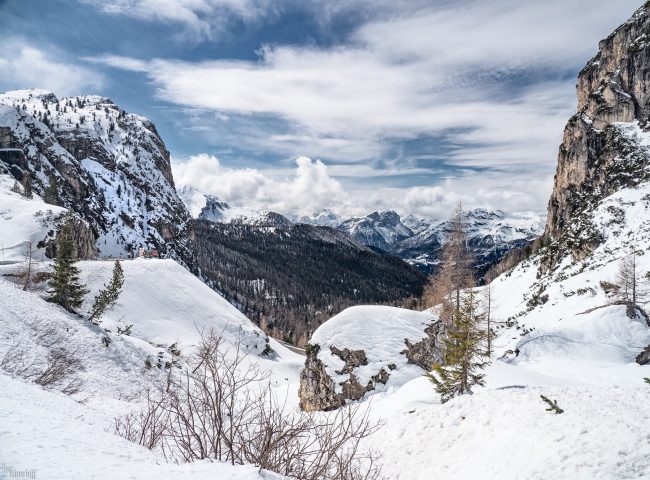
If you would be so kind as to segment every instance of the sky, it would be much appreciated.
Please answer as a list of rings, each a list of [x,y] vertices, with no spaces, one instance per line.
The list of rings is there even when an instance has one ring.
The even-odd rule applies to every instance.
[[[446,218],[460,200],[466,208],[545,212],[564,126],[576,107],[575,86],[577,73],[597,51],[597,44],[642,5],[641,0],[401,0],[0,0],[0,91],[34,87],[52,91],[58,96],[103,94],[125,109],[151,118],[170,151],[177,188],[190,185],[235,205],[268,209],[291,215],[309,215],[326,209],[345,217],[389,209],[428,218]]]

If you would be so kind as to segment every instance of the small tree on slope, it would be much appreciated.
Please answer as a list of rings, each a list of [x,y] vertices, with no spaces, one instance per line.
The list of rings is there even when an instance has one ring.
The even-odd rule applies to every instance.
[[[124,274],[119,260],[115,260],[111,281],[104,289],[100,290],[94,301],[91,315],[88,320],[98,323],[100,318],[107,309],[114,305],[119,297],[124,281]]]
[[[89,292],[79,281],[79,270],[74,264],[76,259],[76,255],[72,237],[71,227],[69,223],[65,223],[62,227],[59,236],[53,274],[50,279],[49,284],[50,289],[48,301],[58,304],[74,314],[83,302],[83,297]]]
[[[480,306],[473,289],[469,289],[461,293],[461,299],[460,307],[453,315],[445,337],[442,342],[444,365],[434,363],[432,372],[426,375],[433,384],[443,403],[458,395],[470,393],[473,385],[484,385],[484,374],[477,372],[486,366],[485,355],[483,345],[487,337],[486,333],[481,327],[484,315],[480,311]]]
[[[452,315],[457,315],[461,307],[461,290],[474,286],[474,279],[471,265],[472,258],[467,246],[466,226],[465,215],[460,202],[449,220],[450,229],[445,238],[440,256],[441,260],[441,266],[439,271],[432,279],[427,287],[425,295],[430,306],[442,304],[440,316],[445,323],[450,323]]]

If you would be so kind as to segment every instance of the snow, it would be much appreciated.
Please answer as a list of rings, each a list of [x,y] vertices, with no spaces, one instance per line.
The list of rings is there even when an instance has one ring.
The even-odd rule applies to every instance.
[[[259,354],[264,350],[266,336],[233,306],[175,261],[166,259],[138,259],[121,261],[125,279],[123,290],[116,306],[103,316],[102,326],[114,330],[119,326],[133,325],[133,334],[152,343],[170,345],[177,342],[180,349],[198,344],[202,331],[224,332],[234,340],[241,334],[242,339],[254,354]],[[90,311],[95,295],[111,278],[114,261],[85,261],[78,264],[82,271],[81,281],[91,289],[90,294],[86,296],[85,311]]]
[[[443,405],[420,406],[389,417],[379,434],[370,438],[368,443],[383,453],[384,473],[387,478],[410,480],[477,478],[488,479],[521,478],[530,479],[602,479],[647,478],[650,474],[650,443],[647,439],[647,427],[650,423],[650,405],[647,388],[640,386],[623,390],[613,387],[600,388],[568,387],[529,387],[498,390],[483,390],[475,394],[458,397]],[[565,413],[558,415],[546,412],[540,393],[556,400]]]
[[[374,306],[356,306],[348,308],[321,325],[313,334],[309,343],[320,346],[317,356],[325,366],[328,375],[334,379],[337,389],[341,390],[340,384],[349,379],[350,374],[339,374],[345,363],[330,351],[330,347],[334,346],[341,350],[346,348],[352,351],[363,350],[366,354],[367,364],[354,369],[353,373],[361,385],[366,385],[382,368],[391,375],[385,386],[378,385],[377,391],[395,388],[423,374],[421,368],[409,364],[405,355],[401,353],[406,347],[405,340],[416,343],[426,337],[425,328],[437,320],[432,314],[392,307]],[[394,371],[389,365],[395,366]]]
[[[46,204],[35,193],[33,199],[27,199],[20,194],[10,191],[16,181],[7,175],[0,175],[0,263],[5,263],[23,261],[27,252],[29,241],[34,242],[34,259],[43,259],[43,250],[37,251],[35,244],[47,238],[48,232],[54,228],[56,217],[67,211],[63,208]]]
[[[278,480],[285,477],[267,472],[259,473],[255,466],[234,466],[218,462],[197,462],[189,464],[171,464],[163,462],[155,453],[121,438],[106,430],[106,419],[90,408],[58,392],[46,391],[33,384],[28,384],[0,375],[0,437],[0,478],[30,478],[56,480],[81,479],[107,480],[120,479],[157,480],[161,478],[172,480],[189,478],[231,480]]]

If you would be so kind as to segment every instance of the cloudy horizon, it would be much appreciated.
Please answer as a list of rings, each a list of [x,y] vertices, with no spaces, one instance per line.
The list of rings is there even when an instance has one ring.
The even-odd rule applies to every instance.
[[[193,186],[233,204],[275,210],[285,214],[303,215],[326,209],[347,217],[387,209],[428,218],[444,218],[459,200],[468,207],[545,213],[564,125],[576,109],[575,76],[597,50],[598,43],[641,6],[641,1],[600,2],[573,0],[540,2],[458,0],[351,1],[187,0],[53,0],[44,4],[35,0],[0,0],[0,27],[6,35],[0,50],[0,91],[33,87],[50,90],[61,96],[93,93],[108,96],[123,108],[152,119],[171,153],[177,186]]]

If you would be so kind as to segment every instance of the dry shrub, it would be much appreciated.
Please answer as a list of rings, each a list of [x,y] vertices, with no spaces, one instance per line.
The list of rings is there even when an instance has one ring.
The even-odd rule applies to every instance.
[[[312,413],[289,411],[273,392],[268,381],[268,377],[255,363],[249,362],[240,344],[230,345],[220,336],[212,333],[204,336],[196,354],[189,359],[187,368],[156,394],[149,392],[143,411],[115,419],[115,430],[117,434],[150,449],[159,448],[168,460],[184,462],[209,459],[238,464],[254,464],[264,469],[303,480],[373,480],[379,478],[380,468],[377,455],[361,450],[361,441],[376,431],[380,425],[369,421],[368,410],[357,406],[348,406],[329,413]]]

